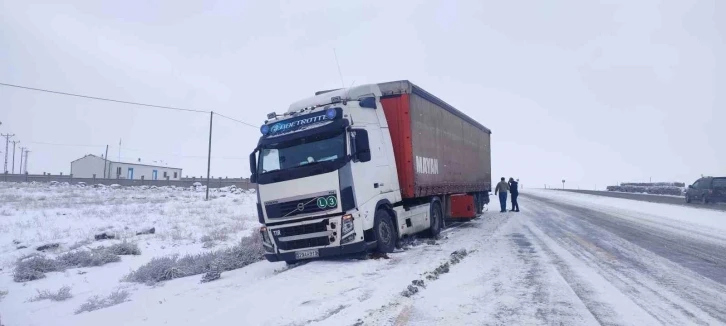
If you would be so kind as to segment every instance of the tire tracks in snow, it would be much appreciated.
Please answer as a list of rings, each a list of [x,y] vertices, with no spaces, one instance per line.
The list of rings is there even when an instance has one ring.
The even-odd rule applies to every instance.
[[[621,323],[617,318],[617,314],[613,307],[603,302],[598,300],[598,295],[593,290],[591,285],[579,278],[560,256],[554,253],[552,249],[528,227],[526,227],[530,234],[532,234],[534,240],[550,258],[552,263],[557,271],[577,297],[584,305],[596,321],[601,325],[620,325]]]
[[[520,263],[520,268],[506,271],[509,273],[518,273],[514,283],[507,287],[503,286],[501,282],[495,283],[495,291],[500,294],[509,292],[517,293],[517,304],[499,304],[494,315],[497,325],[530,324],[546,324],[551,325],[586,324],[590,314],[601,325],[617,324],[611,321],[612,310],[605,305],[597,302],[584,290],[588,289],[583,286],[572,277],[565,277],[566,284],[556,277],[557,272],[562,277],[562,270],[552,268],[551,262],[555,256],[537,237],[528,226],[521,224],[523,219],[519,219],[511,232],[505,236],[514,245],[512,254]],[[570,292],[562,289],[561,285],[567,285],[578,295],[575,301]],[[583,314],[582,303],[589,312]]]
[[[533,234],[523,225],[519,214],[508,214],[504,225],[491,234],[481,234],[482,239],[476,242],[476,251],[439,280],[430,284],[426,290],[409,298],[399,300],[400,304],[389,309],[388,314],[393,316],[385,322],[368,324],[412,325],[469,325],[473,324],[494,325],[538,324],[561,325],[577,325],[598,323],[549,264],[548,254],[533,240]]]
[[[464,240],[470,244],[460,246],[469,252],[465,258],[455,252],[442,261],[436,268],[411,275],[411,280],[426,280],[424,287],[418,286],[418,292],[408,296],[397,295],[379,309],[369,311],[365,317],[358,320],[354,325],[407,325],[412,323],[410,318],[416,318],[416,310],[413,305],[415,298],[428,291],[428,288],[459,269],[459,265],[470,259],[471,254],[475,253],[487,243],[491,240],[490,235],[496,232],[500,227],[508,222],[506,218],[498,216],[483,216],[469,222],[452,224],[443,233],[447,234],[450,247],[456,247],[454,242]],[[445,263],[450,270],[441,274],[440,270]],[[481,236],[481,238],[476,238],[471,242],[473,236]],[[474,234],[480,230],[483,234]],[[436,275],[436,276],[429,278],[426,277]],[[455,250],[460,253],[459,249]],[[402,286],[406,286],[405,282]]]
[[[607,212],[601,212],[528,195],[538,204],[532,208],[538,212],[538,218],[532,220],[546,235],[579,259],[595,270],[659,323],[672,325],[726,323],[726,286],[709,277],[719,263],[713,264],[713,244],[703,241],[698,241],[675,234],[670,234],[663,229],[648,227]],[[712,265],[705,266],[692,263],[704,259]],[[702,248],[704,252],[695,252],[698,248]]]

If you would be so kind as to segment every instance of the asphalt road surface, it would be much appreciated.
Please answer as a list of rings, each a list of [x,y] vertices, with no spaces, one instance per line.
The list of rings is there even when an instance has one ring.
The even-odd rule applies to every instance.
[[[704,204],[692,202],[693,203],[686,203],[684,197],[679,197],[655,195],[631,193],[601,191],[581,190],[571,190],[559,190],[562,191],[566,191],[578,193],[602,196],[650,202],[685,206],[702,208],[715,210],[726,211],[726,205],[722,204]]]

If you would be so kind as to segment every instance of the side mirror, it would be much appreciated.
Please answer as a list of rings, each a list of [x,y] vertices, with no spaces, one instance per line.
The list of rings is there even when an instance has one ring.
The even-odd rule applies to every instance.
[[[256,183],[257,179],[256,151],[255,151],[250,154],[249,159],[250,171],[251,173],[250,180],[252,183]]]
[[[694,189],[693,185],[688,185],[689,190],[690,189]]]
[[[369,140],[367,130],[361,129],[356,129],[355,132],[355,158],[360,162],[367,162],[371,160],[371,156]]]
[[[361,106],[359,107],[376,109],[376,102],[375,97],[367,97],[359,99],[359,104]]]

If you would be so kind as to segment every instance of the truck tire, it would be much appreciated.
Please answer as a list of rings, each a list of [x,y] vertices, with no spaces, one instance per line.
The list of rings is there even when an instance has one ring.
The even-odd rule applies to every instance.
[[[430,236],[435,237],[439,235],[441,231],[443,224],[443,214],[440,201],[436,200],[431,203],[430,208],[430,227],[428,232]]]
[[[476,213],[477,215],[482,214],[483,214],[484,198],[484,194],[482,193],[475,193]]]
[[[374,217],[374,232],[376,239],[377,250],[381,253],[389,253],[393,252],[396,244],[396,236],[395,229],[392,222],[390,214],[385,209],[378,209]]]

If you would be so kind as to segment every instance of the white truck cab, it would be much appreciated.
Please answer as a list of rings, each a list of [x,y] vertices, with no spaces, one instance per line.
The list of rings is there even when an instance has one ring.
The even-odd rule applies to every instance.
[[[372,232],[377,205],[400,202],[401,198],[390,136],[385,116],[380,103],[381,92],[376,85],[365,85],[347,89],[327,92],[292,104],[286,113],[281,116],[270,114],[269,119],[261,128],[262,136],[255,151],[251,156],[251,167],[257,187],[259,220],[267,227],[261,228],[268,261],[284,260],[290,262],[302,259],[366,251],[366,229],[371,242],[375,237]]]

